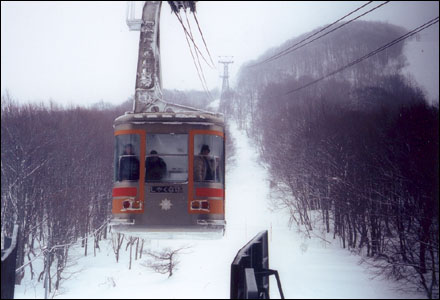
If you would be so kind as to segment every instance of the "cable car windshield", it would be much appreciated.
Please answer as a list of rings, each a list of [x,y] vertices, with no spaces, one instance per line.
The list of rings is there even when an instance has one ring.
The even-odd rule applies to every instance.
[[[200,182],[206,181],[211,182],[224,182],[224,176],[223,163],[224,157],[223,138],[216,135],[194,135],[194,180]]]
[[[171,182],[188,181],[188,134],[147,134],[146,139],[146,152],[147,154],[145,159],[146,181],[149,182]]]
[[[139,135],[133,134],[126,134],[122,135],[117,135],[115,145],[115,181],[139,181],[139,159],[140,139]]]

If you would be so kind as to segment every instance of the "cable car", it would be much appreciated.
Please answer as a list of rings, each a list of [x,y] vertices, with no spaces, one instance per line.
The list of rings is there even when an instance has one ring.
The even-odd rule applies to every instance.
[[[160,72],[159,32],[159,18],[161,1],[146,1],[143,9],[142,19],[138,22],[131,20],[127,24],[140,24],[139,58],[136,81],[136,88],[133,111],[116,118],[113,125],[115,138],[114,151],[114,181],[112,193],[112,227],[117,231],[157,238],[184,238],[188,237],[217,238],[225,233],[225,139],[224,120],[222,115],[185,106],[165,102],[162,98]]]
[[[114,226],[123,231],[148,233],[153,237],[165,237],[198,233],[204,235],[223,233],[225,224],[225,135],[223,118],[219,115],[201,111],[191,111],[171,112],[128,113],[117,118],[114,123],[115,142],[113,199],[112,210]]]

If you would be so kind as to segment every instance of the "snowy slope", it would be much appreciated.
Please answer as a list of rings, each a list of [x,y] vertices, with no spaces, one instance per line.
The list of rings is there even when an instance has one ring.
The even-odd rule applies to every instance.
[[[116,263],[110,241],[101,242],[101,252],[95,257],[89,252],[88,258],[82,255],[83,249],[78,246],[72,250],[71,255],[76,258],[76,265],[70,267],[67,274],[72,277],[62,283],[62,289],[54,298],[229,298],[230,265],[238,250],[250,239],[261,230],[269,230],[270,267],[279,271],[286,298],[424,298],[421,294],[407,295],[393,290],[395,283],[382,279],[369,280],[372,276],[363,265],[358,264],[359,258],[340,248],[337,240],[332,240],[330,236],[326,238],[331,244],[324,242],[320,239],[305,239],[293,229],[289,230],[287,224],[288,216],[282,212],[271,212],[269,200],[270,192],[266,170],[257,163],[258,158],[247,137],[234,126],[230,129],[236,141],[236,166],[229,167],[227,176],[226,211],[228,224],[225,237],[219,240],[154,240],[147,243],[144,248],[159,249],[166,247],[177,248],[183,246],[192,246],[181,255],[177,272],[170,279],[165,275],[154,273],[141,264],[146,258],[133,262],[132,270],[128,270],[129,253],[123,249],[119,263]],[[45,295],[41,284],[27,278],[22,285],[16,287],[16,298],[41,298]],[[279,298],[275,280],[271,278],[271,298]]]

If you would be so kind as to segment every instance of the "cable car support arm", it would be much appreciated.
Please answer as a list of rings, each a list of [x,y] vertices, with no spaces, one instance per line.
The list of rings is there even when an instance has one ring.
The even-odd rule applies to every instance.
[[[155,102],[162,99],[162,85],[160,65],[160,44],[159,35],[160,13],[162,2],[160,1],[146,1],[142,13],[142,21],[140,31],[138,61],[136,77],[135,95],[133,111],[136,113],[146,111],[146,108]]]

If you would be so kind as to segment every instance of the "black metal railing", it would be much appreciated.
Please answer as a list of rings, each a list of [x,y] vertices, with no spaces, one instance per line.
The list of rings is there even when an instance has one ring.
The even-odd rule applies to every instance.
[[[283,293],[279,276],[277,271],[269,269],[268,235],[267,230],[259,233],[242,248],[238,252],[231,265],[231,274],[230,297],[232,299],[269,299],[269,275],[275,275],[277,282],[281,298],[284,299]]]
[[[13,299],[14,297],[15,278],[16,264],[17,251],[18,233],[19,226],[15,224],[12,238],[6,237],[4,239],[4,243],[5,249],[1,249],[1,299]]]

